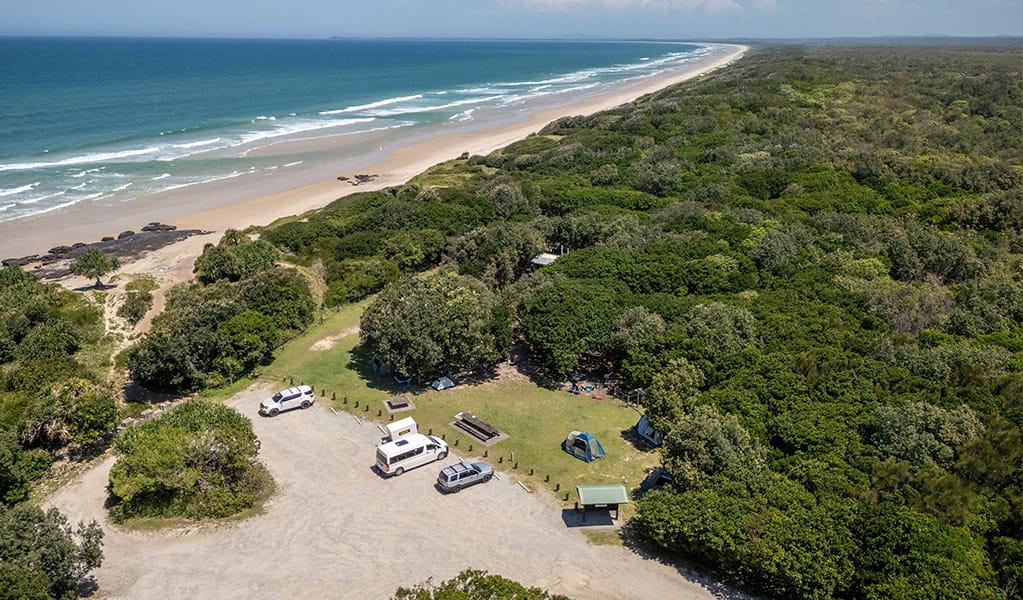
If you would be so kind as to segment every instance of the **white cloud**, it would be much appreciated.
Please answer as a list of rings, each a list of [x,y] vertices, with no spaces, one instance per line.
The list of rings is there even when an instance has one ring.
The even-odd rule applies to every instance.
[[[504,0],[504,4],[519,5],[534,9],[559,11],[596,6],[610,8],[631,8],[635,7],[666,8],[701,9],[710,12],[738,7],[734,0]],[[774,4],[774,0],[753,0],[758,2]]]

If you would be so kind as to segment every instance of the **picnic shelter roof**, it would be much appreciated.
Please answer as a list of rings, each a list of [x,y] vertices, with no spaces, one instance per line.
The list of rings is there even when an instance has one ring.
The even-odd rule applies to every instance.
[[[623,485],[617,484],[601,485],[577,486],[577,490],[579,498],[580,504],[586,505],[609,504],[626,504],[629,502],[626,489]]]

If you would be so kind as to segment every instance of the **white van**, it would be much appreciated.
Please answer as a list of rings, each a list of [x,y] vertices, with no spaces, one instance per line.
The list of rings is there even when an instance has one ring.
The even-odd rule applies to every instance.
[[[387,476],[399,476],[406,470],[438,460],[442,460],[448,455],[448,446],[444,441],[436,437],[416,433],[404,436],[397,440],[382,444],[377,447],[376,458],[376,466],[381,473]]]

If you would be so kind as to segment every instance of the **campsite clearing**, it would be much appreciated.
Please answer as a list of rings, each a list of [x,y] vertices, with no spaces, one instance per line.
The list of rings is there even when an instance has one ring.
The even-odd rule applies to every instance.
[[[409,586],[427,579],[446,580],[467,567],[482,569],[581,600],[669,598],[710,600],[720,593],[736,593],[713,582],[702,583],[672,566],[643,557],[624,547],[590,545],[580,529],[564,527],[563,510],[574,511],[546,494],[528,494],[507,477],[451,495],[441,494],[434,485],[440,467],[456,463],[455,455],[434,466],[413,470],[399,478],[382,478],[371,468],[380,432],[372,422],[359,423],[351,415],[318,406],[281,420],[257,417],[258,402],[273,388],[263,385],[246,389],[227,403],[249,417],[261,442],[260,456],[276,479],[279,492],[265,504],[263,514],[239,522],[159,532],[128,532],[112,526],[105,515],[106,485],[112,457],[82,474],[48,500],[73,522],[97,518],[105,530],[103,566],[95,571],[99,598],[144,600],[336,597],[385,600],[400,586]],[[555,448],[567,460],[583,464]]]

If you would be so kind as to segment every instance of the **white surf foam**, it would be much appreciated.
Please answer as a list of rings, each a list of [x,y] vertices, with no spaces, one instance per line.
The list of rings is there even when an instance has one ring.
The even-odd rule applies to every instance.
[[[116,152],[99,152],[70,157],[60,160],[48,162],[36,162],[0,164],[0,171],[14,171],[56,167],[81,164],[89,164],[120,160],[154,153],[159,151],[159,147],[150,147],[146,148],[127,150]]]
[[[381,107],[400,102],[414,100],[422,98],[422,93],[413,95],[391,98],[367,104],[352,106],[341,109],[320,112],[321,115],[327,115],[340,114],[359,111]]]
[[[218,137],[216,138],[186,143],[178,144],[171,145],[175,148],[187,149],[214,144],[222,141],[222,138]]]
[[[0,189],[0,197],[2,197],[17,194],[31,190],[42,183],[40,182],[37,182],[23,186],[21,186],[16,188]]]

